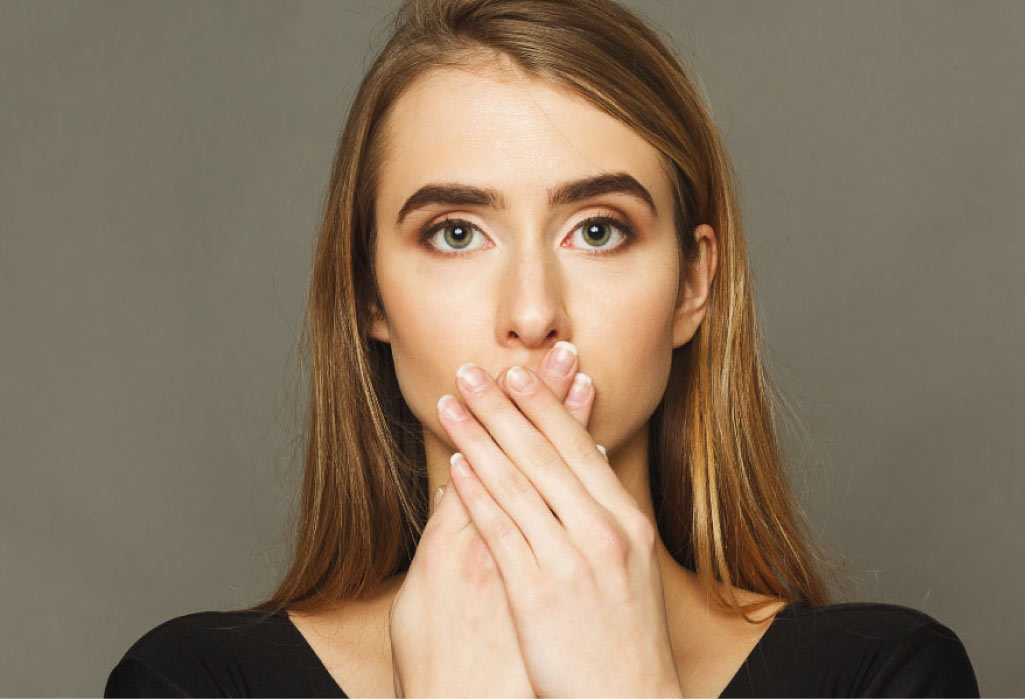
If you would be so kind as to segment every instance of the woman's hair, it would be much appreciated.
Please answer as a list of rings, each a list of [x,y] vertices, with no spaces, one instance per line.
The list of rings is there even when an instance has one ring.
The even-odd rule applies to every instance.
[[[782,599],[825,605],[832,599],[815,562],[832,566],[810,543],[805,518],[790,491],[774,417],[779,395],[766,376],[759,353],[760,341],[733,169],[703,95],[655,31],[630,10],[610,0],[408,0],[398,9],[392,34],[359,86],[335,156],[316,248],[298,359],[300,381],[304,360],[312,365],[303,445],[304,465],[293,562],[272,596],[247,610],[272,614],[287,608],[302,611],[345,599],[365,599],[379,591],[383,580],[407,570],[427,519],[429,497],[422,429],[400,394],[389,346],[367,336],[370,322],[382,307],[374,271],[375,199],[386,142],[381,125],[396,99],[426,70],[446,67],[511,65],[526,74],[563,86],[634,130],[659,151],[673,188],[675,225],[682,260],[691,264],[699,253],[693,233],[698,224],[709,224],[718,235],[718,270],[711,287],[706,317],[690,342],[674,350],[668,386],[648,425],[650,482],[658,529],[668,550],[681,565],[695,571],[717,605],[745,615],[767,603],[740,605],[732,585]]]

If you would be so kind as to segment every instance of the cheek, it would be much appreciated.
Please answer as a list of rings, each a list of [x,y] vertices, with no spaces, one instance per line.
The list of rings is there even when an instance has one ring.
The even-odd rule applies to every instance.
[[[666,295],[671,296],[676,290],[662,291],[649,287],[638,294],[623,294],[618,290],[615,300],[608,300],[588,337],[585,348],[581,348],[581,364],[584,371],[594,378],[597,393],[589,424],[589,430],[598,442],[617,445],[646,423],[662,399],[668,381],[672,357],[672,305],[666,303]]]
[[[489,339],[490,318],[479,317],[483,307],[483,296],[470,294],[466,288],[457,288],[430,274],[393,264],[387,273],[388,282],[380,278],[381,293],[388,317],[392,352],[398,384],[407,404],[417,419],[444,434],[436,417],[436,402],[444,392],[459,396],[455,381],[455,369],[468,357],[488,358],[493,352],[474,353],[482,338]]]
[[[672,270],[661,270],[653,259],[630,265],[631,271],[598,279],[591,271],[565,282],[567,327],[581,351],[581,368],[596,381],[597,397],[588,428],[599,442],[618,443],[646,422],[660,402],[667,384],[672,354],[672,319],[676,288]],[[417,419],[443,434],[436,417],[436,401],[444,392],[458,396],[454,369],[469,358],[481,363],[495,359],[495,309],[499,295],[494,288],[494,275],[486,274],[469,279],[464,275],[458,284],[449,282],[440,267],[418,265],[416,256],[394,255],[378,277],[388,319],[397,379],[403,396]],[[645,275],[634,275],[637,268],[648,270]]]

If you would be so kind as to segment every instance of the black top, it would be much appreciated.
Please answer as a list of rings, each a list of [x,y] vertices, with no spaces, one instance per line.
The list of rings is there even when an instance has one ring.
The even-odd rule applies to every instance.
[[[720,697],[981,697],[974,671],[963,644],[952,630],[925,613],[904,606],[882,603],[842,603],[817,608],[803,603],[792,603],[780,610]],[[179,616],[153,628],[132,645],[109,675],[103,697],[346,697],[308,643],[284,612],[268,618],[257,614],[208,611]]]

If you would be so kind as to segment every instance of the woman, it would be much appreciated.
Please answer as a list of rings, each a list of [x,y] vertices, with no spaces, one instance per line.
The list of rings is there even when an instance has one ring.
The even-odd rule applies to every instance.
[[[928,615],[899,605],[831,603],[789,490],[762,363],[737,198],[723,143],[699,91],[656,34],[631,12],[609,0],[409,0],[400,8],[394,34],[362,82],[338,147],[307,307],[312,378],[299,541],[291,569],[269,600],[244,611],[195,613],[170,620],[141,637],[111,673],[105,695],[676,697],[979,694],[971,664],[957,635]]]

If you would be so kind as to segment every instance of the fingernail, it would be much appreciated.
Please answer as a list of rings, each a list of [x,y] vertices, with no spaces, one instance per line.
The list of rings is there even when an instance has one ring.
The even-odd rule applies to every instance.
[[[553,348],[553,350],[548,359],[547,364],[548,371],[560,377],[567,377],[578,354],[576,347],[571,343],[567,341],[558,341]]]
[[[444,394],[438,401],[437,406],[449,419],[457,421],[465,420],[469,415],[456,398],[449,394]]]
[[[472,363],[465,363],[457,369],[457,376],[466,388],[472,391],[477,391],[483,388],[487,384],[487,379],[482,370]]]
[[[444,491],[444,486],[437,488],[434,499],[434,505],[437,506],[441,499],[443,495]]]
[[[592,382],[591,378],[586,374],[578,372],[575,377],[569,393],[566,399],[571,403],[579,405],[585,403],[588,397]]]
[[[526,369],[518,365],[513,367],[506,373],[506,377],[510,385],[517,390],[522,391],[530,387],[532,380],[531,376]]]
[[[605,447],[599,444],[596,444],[597,449],[601,452],[603,456],[607,457],[607,451]]]
[[[470,472],[469,465],[465,458],[461,452],[455,452],[450,458],[450,463],[455,473],[463,477],[467,477],[470,476]]]

